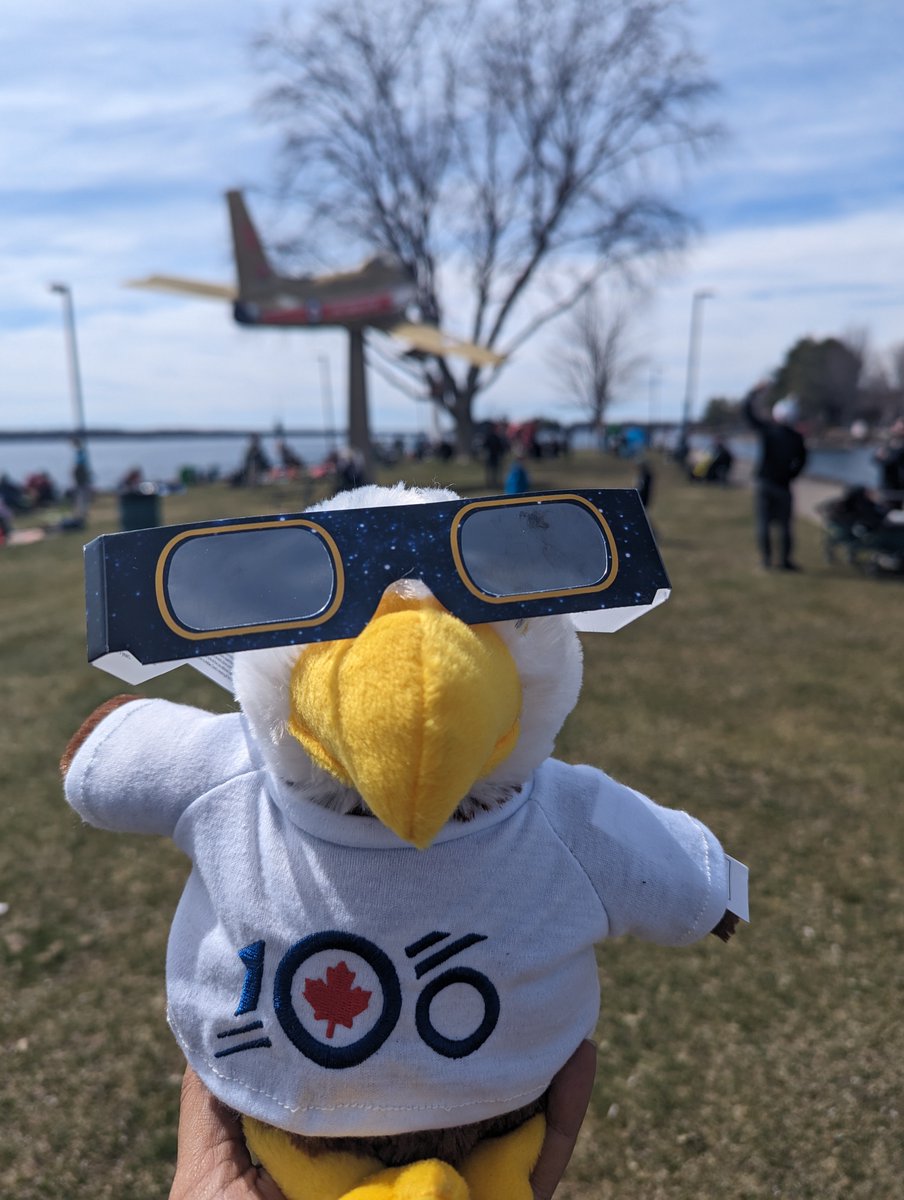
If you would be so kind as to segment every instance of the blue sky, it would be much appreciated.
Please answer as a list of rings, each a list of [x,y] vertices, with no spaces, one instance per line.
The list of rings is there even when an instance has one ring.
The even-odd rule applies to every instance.
[[[248,37],[281,10],[285,0],[96,0],[77,14],[69,0],[32,0],[4,11],[0,53],[0,428],[57,427],[71,420],[60,302],[46,285],[60,279],[74,290],[87,422],[137,428],[152,425],[319,426],[322,413],[320,360],[327,356],[336,401],[345,393],[345,341],[341,333],[246,331],[233,326],[226,307],[126,290],[123,280],[156,271],[230,281],[232,272],[222,192],[243,185],[264,226],[273,209],[253,192],[273,176],[276,143],[251,110],[258,84],[248,50]],[[904,9],[898,0],[692,0],[688,7],[695,44],[723,91],[713,111],[729,129],[730,139],[712,159],[689,172],[681,200],[700,222],[701,234],[680,261],[673,262],[632,322],[632,349],[650,364],[619,395],[612,417],[678,417],[684,394],[691,297],[698,288],[715,292],[705,308],[697,407],[710,395],[737,396],[779,363],[796,338],[867,330],[876,353],[904,340],[904,80],[901,64]],[[555,328],[518,354],[478,405],[477,416],[579,415],[565,406],[550,359]],[[371,377],[373,424],[379,430],[430,428],[427,411]]]

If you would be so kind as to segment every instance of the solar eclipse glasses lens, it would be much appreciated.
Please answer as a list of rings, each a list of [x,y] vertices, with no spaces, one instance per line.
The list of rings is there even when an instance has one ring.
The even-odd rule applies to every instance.
[[[164,549],[157,564],[157,598],[164,621],[179,636],[198,638],[260,627],[302,628],[329,620],[342,603],[347,573],[343,555],[332,535],[315,517],[182,531]],[[447,551],[452,561],[438,564],[443,572],[453,568],[471,593],[488,604],[561,595],[562,591],[585,592],[607,587],[618,567],[613,538],[598,510],[577,495],[551,497],[540,502],[480,501],[461,506],[450,524]],[[396,579],[415,575],[429,584],[437,572],[435,534],[424,528],[428,545],[420,546],[410,530],[397,546],[385,534],[391,532],[399,513],[388,507],[372,512],[385,514],[384,558],[398,558]],[[355,586],[371,593],[371,610],[375,609],[384,588],[367,588],[367,577],[356,579]]]

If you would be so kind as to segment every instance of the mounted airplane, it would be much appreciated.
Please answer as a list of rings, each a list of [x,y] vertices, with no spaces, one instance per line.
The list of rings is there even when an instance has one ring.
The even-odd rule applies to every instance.
[[[457,355],[478,366],[497,366],[506,357],[476,344],[451,337],[436,327],[408,320],[408,313],[416,298],[415,286],[399,262],[383,255],[374,256],[356,270],[323,276],[285,276],[272,267],[240,190],[226,192],[229,211],[237,279],[237,287],[159,274],[128,282],[130,287],[171,292],[232,302],[235,322],[247,327],[309,328],[342,327],[349,331],[349,444],[361,452],[370,468],[371,456],[364,362],[364,330],[369,327],[383,330],[404,341],[412,351],[438,356]]]

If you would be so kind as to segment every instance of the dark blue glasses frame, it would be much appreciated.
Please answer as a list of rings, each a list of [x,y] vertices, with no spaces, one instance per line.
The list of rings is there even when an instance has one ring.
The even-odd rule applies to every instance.
[[[573,614],[578,628],[616,628],[668,596],[669,582],[636,491],[614,489],[542,493],[446,502],[242,518],[141,530],[98,537],[85,548],[89,660],[125,653],[142,664],[170,663],[264,647],[354,637],[367,625],[388,585],[405,578],[423,580],[443,606],[468,624],[563,613]]]

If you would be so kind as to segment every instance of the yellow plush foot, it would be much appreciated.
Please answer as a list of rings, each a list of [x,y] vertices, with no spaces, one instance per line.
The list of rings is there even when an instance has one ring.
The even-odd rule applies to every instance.
[[[545,1117],[539,1113],[509,1134],[480,1142],[464,1162],[460,1170],[470,1190],[470,1200],[534,1200],[530,1184],[530,1176],[538,1160],[545,1133]]]
[[[468,1187],[460,1175],[450,1165],[438,1160],[426,1160],[403,1167],[387,1169],[368,1179],[345,1195],[341,1200],[470,1200]]]
[[[288,1200],[470,1200],[467,1184],[451,1166],[437,1160],[427,1160],[399,1168],[384,1169],[378,1159],[339,1152],[310,1155],[299,1147],[281,1130],[246,1117],[242,1122],[247,1146],[273,1178]]]
[[[296,1145],[285,1132],[246,1117],[242,1124],[249,1149],[269,1172],[288,1200],[531,1200],[530,1175],[538,1159],[545,1132],[545,1118],[539,1114],[509,1134],[481,1142],[463,1163],[460,1174],[447,1164],[437,1160],[427,1160],[398,1168],[383,1169],[379,1160],[341,1152],[310,1155]]]
[[[299,1148],[284,1131],[247,1117],[243,1121],[243,1130],[248,1147],[277,1183],[287,1200],[340,1200],[365,1179],[383,1169],[379,1160],[341,1152],[331,1152],[312,1156]]]

